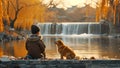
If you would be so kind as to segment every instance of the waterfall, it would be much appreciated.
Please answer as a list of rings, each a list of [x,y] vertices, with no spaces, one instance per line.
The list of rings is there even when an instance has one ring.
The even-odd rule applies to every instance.
[[[76,34],[77,35],[86,33],[87,34],[101,34],[101,25],[96,23],[42,23],[38,24],[41,29],[41,34],[44,34],[42,35],[47,34],[60,34],[67,35]]]
[[[101,24],[88,24],[88,34],[101,34]]]

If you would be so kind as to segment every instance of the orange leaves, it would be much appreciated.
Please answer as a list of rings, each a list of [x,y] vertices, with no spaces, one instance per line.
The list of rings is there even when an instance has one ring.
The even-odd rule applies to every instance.
[[[106,19],[108,11],[109,6],[108,5],[108,0],[102,0],[101,5],[101,18]]]
[[[4,31],[3,30],[3,24],[2,19],[3,13],[2,8],[2,4],[1,0],[0,1],[0,32]]]
[[[110,7],[111,2],[110,4],[109,1],[110,0],[101,0],[100,3],[99,7],[97,9],[97,13],[99,16],[100,17],[96,16],[100,19],[108,19],[109,12],[111,8]],[[118,3],[118,0],[114,0],[114,3]],[[112,11],[111,10],[111,12],[112,12]]]
[[[119,20],[120,18],[119,12],[120,14],[119,10],[120,6],[119,8],[120,2],[119,0],[101,0],[100,3],[99,7],[97,9],[97,17],[96,15],[98,21],[98,17],[100,19],[106,19],[110,21],[110,22],[114,22],[112,23],[114,24],[118,25],[116,24],[120,22]]]
[[[3,30],[3,24],[4,23],[0,22],[0,32],[4,31]]]
[[[16,29],[17,28],[28,29],[29,30],[31,25],[35,22],[34,21],[44,22],[45,20],[45,16],[46,12],[45,14],[46,8],[44,5],[43,6],[39,0],[20,0],[19,3],[20,6],[22,3],[23,8],[21,9],[19,13],[16,21],[14,25]]]
[[[26,29],[30,29],[30,27],[33,23],[33,22],[37,20],[37,21],[42,22],[46,21],[45,20],[46,15],[45,17],[46,11],[45,13],[46,9],[46,6],[44,5],[40,2],[42,0],[3,0],[1,3],[1,0],[0,0],[0,31],[4,30],[3,29],[3,27],[2,18],[5,24],[6,22],[6,24],[11,26],[11,22],[13,27],[17,28]],[[2,2],[3,4],[2,6],[1,4]],[[1,15],[3,14],[3,16]],[[3,13],[2,12],[3,10]],[[13,25],[14,23],[14,26]]]

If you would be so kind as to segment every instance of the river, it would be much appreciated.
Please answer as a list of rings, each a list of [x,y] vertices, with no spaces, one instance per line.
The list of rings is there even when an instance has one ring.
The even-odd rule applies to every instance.
[[[86,28],[83,29],[85,30],[80,30],[83,32],[81,32],[78,30],[83,28],[83,23],[82,26],[78,25],[79,24],[72,26],[73,24],[69,27],[65,24],[66,25],[62,25],[62,29],[61,27],[58,27],[61,24],[58,24],[56,29],[58,31],[56,31],[52,29],[51,24],[47,24],[47,25],[40,25],[41,29],[42,30],[43,30],[41,34],[43,37],[43,41],[45,42],[46,48],[46,52],[47,58],[57,59],[60,58],[60,55],[57,50],[57,46],[54,43],[55,41],[59,39],[63,40],[64,44],[72,49],[73,49],[77,56],[81,57],[79,58],[85,58],[83,57],[89,58],[94,56],[95,58],[100,59],[120,59],[120,40],[119,38],[115,38],[110,36],[104,36],[100,35],[101,29],[99,28],[102,28],[97,26],[99,25],[95,25],[95,27],[92,26],[92,29],[90,29],[90,27],[91,25]],[[1,42],[0,43],[0,56],[6,55],[10,56],[21,57],[25,57],[27,53],[26,49],[25,48],[25,41],[27,40],[19,40],[17,41]],[[70,30],[73,30],[71,29],[75,30],[71,32]],[[53,32],[51,33],[48,32]],[[47,26],[49,25],[51,26]],[[94,29],[93,31],[93,27]],[[99,30],[96,30],[97,29]],[[55,33],[56,32],[58,33]]]

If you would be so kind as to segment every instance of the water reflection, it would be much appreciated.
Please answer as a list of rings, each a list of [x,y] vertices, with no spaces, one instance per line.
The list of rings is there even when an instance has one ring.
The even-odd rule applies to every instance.
[[[5,42],[1,42],[0,44],[0,48],[3,50],[1,51],[0,52],[2,52],[2,55],[5,55],[19,57],[24,57],[26,54],[25,45],[25,41],[23,40],[19,41],[15,41]]]
[[[87,38],[80,37],[64,36],[45,36],[43,37],[43,41],[44,41],[46,46],[46,50],[47,58],[51,58],[55,59],[56,58],[60,58],[60,56],[58,52],[57,53],[57,48],[55,44],[54,43],[55,41],[59,39],[63,40],[65,44],[73,49],[77,55],[78,56],[82,57],[86,57],[88,58],[92,56],[96,57],[97,58],[113,58],[120,59],[120,39],[117,39],[105,37],[85,37]],[[26,54],[27,53],[25,47],[25,40],[21,40],[19,41],[4,42],[0,42],[0,56],[5,55],[19,57],[24,57]]]
[[[2,48],[0,46],[0,56],[4,55],[3,54]]]

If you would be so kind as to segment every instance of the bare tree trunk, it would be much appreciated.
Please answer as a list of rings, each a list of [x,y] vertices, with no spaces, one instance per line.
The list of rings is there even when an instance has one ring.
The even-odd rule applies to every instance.
[[[14,7],[15,15],[13,19],[10,17],[9,16],[10,23],[10,27],[13,28],[14,28],[14,24],[17,19],[18,15],[20,11],[23,7],[19,7],[19,0],[16,0],[16,5],[12,4],[14,3],[10,1],[8,2],[12,5],[13,9]],[[9,11],[9,10],[8,9],[8,11]]]
[[[114,6],[113,12],[114,10],[114,24],[116,24],[116,3]]]
[[[14,5],[12,1],[9,1],[9,4],[11,4],[15,12],[14,14],[14,18],[13,19],[9,16],[10,23],[10,27],[13,28],[14,28],[14,24],[18,17],[19,12],[25,7],[36,6],[34,5],[39,5],[41,3],[30,4],[32,5],[23,4],[26,6],[20,6],[19,0],[15,0],[16,2],[15,1],[16,5],[15,3]],[[9,13],[9,6],[7,12],[8,10],[8,15]]]

